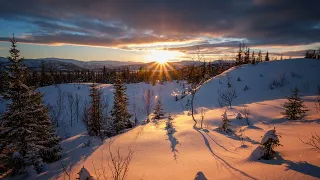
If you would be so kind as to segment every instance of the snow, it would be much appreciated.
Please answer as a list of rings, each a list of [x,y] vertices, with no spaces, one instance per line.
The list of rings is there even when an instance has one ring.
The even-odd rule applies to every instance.
[[[261,144],[264,144],[265,143],[270,139],[277,141],[279,141],[279,139],[277,135],[276,134],[276,130],[270,130],[268,131],[267,131],[261,140]]]
[[[320,179],[320,153],[315,149],[301,142],[298,136],[304,141],[308,140],[312,133],[319,133],[320,125],[320,118],[314,106],[317,85],[320,85],[320,61],[308,59],[294,59],[292,60],[274,61],[253,65],[246,65],[230,69],[222,74],[209,80],[200,88],[195,97],[195,109],[205,108],[204,128],[200,129],[200,110],[195,116],[198,121],[198,127],[193,127],[194,123],[191,117],[186,113],[184,108],[189,96],[178,101],[174,101],[174,95],[182,92],[183,84],[174,82],[167,82],[162,85],[158,84],[154,86],[145,83],[127,84],[127,91],[131,110],[134,101],[140,109],[138,118],[141,123],[147,116],[143,113],[143,95],[148,88],[154,91],[155,96],[160,96],[164,106],[164,111],[171,114],[173,127],[167,129],[167,119],[160,120],[155,123],[140,125],[115,137],[107,139],[102,142],[97,138],[88,136],[82,122],[75,123],[73,127],[69,126],[69,118],[66,111],[60,120],[66,123],[65,131],[70,132],[69,137],[61,142],[63,158],[59,161],[49,164],[47,171],[29,178],[37,180],[48,179],[64,179],[65,175],[61,163],[70,171],[72,179],[78,177],[78,172],[84,167],[95,179],[100,171],[105,167],[107,176],[111,177],[111,172],[108,168],[107,161],[109,154],[110,140],[112,153],[119,147],[122,156],[126,156],[130,149],[134,152],[126,180],[145,179],[236,179]],[[287,121],[281,114],[284,110],[282,105],[295,86],[301,89],[302,99],[309,110],[301,121]],[[221,117],[226,111],[226,107],[220,107],[217,101],[218,97],[218,89],[227,89],[227,75],[231,77],[231,83],[238,95],[225,115],[231,120],[233,133],[225,134],[215,131],[221,122]],[[277,157],[273,160],[259,160],[261,152],[260,142],[262,137],[272,131],[275,126],[280,137],[280,142],[283,146],[276,147]],[[89,101],[88,97],[90,84],[62,84],[58,86],[65,93],[79,94],[81,106],[85,101]],[[52,104],[56,103],[58,89],[54,86],[42,87],[38,90],[45,93],[44,101]],[[244,105],[250,108],[250,126],[245,126],[236,118]],[[282,87],[270,89],[268,84],[285,72],[286,84]],[[113,90],[112,85],[100,85],[101,90],[110,103],[113,102]],[[62,126],[57,131],[60,135],[64,135]],[[247,91],[242,91],[246,84],[249,88]],[[84,146],[84,144],[90,140],[90,146]],[[300,76],[291,76],[292,72]],[[242,81],[236,81],[239,76]],[[241,128],[242,136],[239,130]]]

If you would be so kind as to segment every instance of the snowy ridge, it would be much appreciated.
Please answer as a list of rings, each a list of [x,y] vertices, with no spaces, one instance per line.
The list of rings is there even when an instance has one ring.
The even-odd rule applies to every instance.
[[[233,68],[209,80],[200,88],[195,97],[196,117],[198,121],[198,127],[194,128],[191,116],[187,115],[185,106],[188,100],[189,96],[177,101],[173,100],[176,94],[180,96],[183,89],[183,82],[167,82],[162,85],[158,84],[154,86],[145,83],[127,84],[127,93],[130,104],[129,108],[132,112],[132,104],[136,103],[139,108],[139,121],[145,120],[146,116],[143,111],[143,95],[148,88],[154,92],[154,97],[160,97],[164,105],[164,111],[171,114],[173,118],[170,131],[166,128],[167,120],[163,119],[156,124],[152,123],[138,126],[124,133],[112,138],[112,151],[119,147],[122,155],[126,155],[129,147],[134,151],[127,180],[142,179],[175,179],[179,180],[204,178],[213,179],[320,179],[320,154],[313,148],[302,143],[299,138],[305,141],[309,139],[312,133],[319,133],[320,125],[320,118],[314,106],[317,85],[320,85],[320,61],[308,59],[293,59],[291,60],[275,61],[260,63],[254,66],[249,64]],[[28,178],[31,179],[65,179],[65,174],[60,166],[72,167],[70,172],[72,179],[78,177],[77,173],[84,167],[94,179],[107,162],[102,157],[107,158],[110,139],[106,139],[102,144],[99,139],[87,136],[82,122],[78,122],[72,127],[67,128],[70,138],[66,139],[61,142],[63,149],[63,158],[59,161],[48,165],[48,171]],[[286,101],[285,97],[289,95],[294,87],[298,87],[309,111],[302,120],[290,122],[282,117],[283,108],[282,104]],[[281,138],[279,139],[282,146],[276,148],[277,156],[274,160],[256,160],[256,156],[261,153],[258,148],[264,134],[275,127]],[[231,121],[231,128],[234,133],[222,133],[216,130],[221,123],[221,115],[226,111],[226,107],[221,108],[218,102],[218,90],[225,91],[231,88],[235,89],[237,96],[232,103],[232,108],[227,110],[226,115]],[[89,100],[89,84],[60,84],[61,92],[67,93],[78,94],[81,98],[80,105]],[[58,88],[54,86],[49,86],[38,89],[45,94],[44,102],[54,105],[57,99]],[[113,85],[101,85],[100,89],[108,102],[113,103]],[[244,119],[236,119],[245,104],[250,110],[249,119],[252,124],[247,126]],[[199,128],[199,123],[201,116],[201,109],[205,110],[203,129]],[[69,124],[67,110],[60,120]],[[62,126],[57,129],[59,134],[64,136]],[[110,170],[106,169],[107,177],[111,176]],[[90,141],[91,146],[87,147],[83,144]],[[228,77],[232,86],[228,88]],[[67,105],[67,98],[63,101]],[[244,90],[245,85],[249,88]]]

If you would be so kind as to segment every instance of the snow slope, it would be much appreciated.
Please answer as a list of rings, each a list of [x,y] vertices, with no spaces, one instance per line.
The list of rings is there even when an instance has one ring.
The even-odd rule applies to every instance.
[[[193,179],[197,178],[218,179],[320,179],[320,152],[303,143],[299,140],[307,141],[311,137],[311,133],[319,133],[320,127],[320,117],[317,113],[314,106],[316,90],[316,86],[320,84],[320,61],[307,59],[292,59],[294,60],[273,61],[256,65],[246,65],[231,69],[224,73],[211,79],[202,86],[197,93],[195,99],[196,108],[202,108],[206,110],[203,129],[193,127],[193,120],[184,111],[183,107],[187,101],[188,96],[180,101],[174,101],[174,94],[182,91],[182,84],[174,82],[154,86],[143,83],[126,85],[131,107],[134,101],[141,110],[139,120],[143,120],[146,116],[142,113],[143,105],[142,96],[147,89],[152,89],[156,96],[161,96],[165,111],[174,115],[173,128],[169,134],[165,127],[165,120],[136,127],[129,131],[112,138],[111,148],[114,152],[118,146],[122,155],[126,155],[129,148],[134,152],[127,179]],[[105,173],[110,177],[111,173],[107,166],[109,156],[108,152],[110,139],[106,139],[103,143],[97,139],[86,135],[84,126],[80,122],[68,128],[71,137],[60,142],[63,149],[63,157],[60,161],[48,165],[48,171],[28,179],[64,179],[67,175],[63,172],[62,164],[67,168],[72,166],[70,173],[73,179],[77,178],[77,174],[83,166],[95,177],[105,168]],[[281,105],[286,101],[285,97],[289,95],[291,90],[295,85],[299,88],[306,105],[309,110],[303,120],[291,122],[285,120],[281,114],[283,110]],[[227,114],[232,123],[233,134],[223,134],[215,129],[221,124],[221,116],[227,108],[220,108],[218,102],[218,90],[227,90],[227,76],[231,77],[231,84],[239,96],[234,100],[232,109],[228,109]],[[283,146],[275,148],[278,153],[275,160],[257,160],[254,153],[266,131],[275,127],[281,137],[280,142]],[[60,87],[62,91],[80,95],[82,104],[88,98],[89,84],[61,84]],[[54,104],[57,98],[57,87],[51,86],[38,89],[45,94],[45,102]],[[236,116],[243,105],[249,106],[251,113],[249,117],[252,126],[246,126],[243,120],[237,120]],[[111,85],[101,85],[101,90],[110,103],[112,102],[112,94],[113,90]],[[284,87],[270,89],[269,85],[274,79],[279,80],[282,74]],[[70,118],[65,114],[61,120],[68,124]],[[82,146],[91,139],[90,147]],[[246,91],[242,90],[246,84],[250,89]],[[200,120],[200,113],[195,117]],[[241,133],[244,140],[241,143]],[[239,76],[242,81],[237,81]],[[58,127],[58,133],[62,131]]]

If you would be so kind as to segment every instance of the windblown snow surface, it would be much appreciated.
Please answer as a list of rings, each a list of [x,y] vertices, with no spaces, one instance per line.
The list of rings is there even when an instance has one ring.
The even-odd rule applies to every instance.
[[[67,109],[68,105],[67,96],[64,100],[65,110],[60,120],[63,122],[56,132],[65,139],[61,143],[63,150],[62,160],[48,165],[48,170],[28,179],[68,179],[66,174],[63,170],[62,165],[69,171],[71,179],[75,179],[81,168],[85,167],[95,179],[105,168],[105,173],[109,178],[112,174],[108,167],[109,146],[113,152],[118,148],[124,157],[131,148],[133,154],[128,175],[126,179],[131,180],[141,179],[146,180],[170,179],[174,180],[203,179],[320,179],[320,152],[300,140],[307,141],[313,133],[320,133],[320,117],[315,108],[317,87],[320,83],[320,61],[308,59],[291,59],[293,60],[274,61],[233,68],[209,80],[200,88],[195,97],[196,117],[199,126],[194,127],[194,122],[185,110],[185,105],[189,96],[179,101],[174,101],[174,94],[180,94],[183,88],[181,82],[170,82],[154,86],[145,83],[127,84],[127,93],[130,103],[130,108],[132,112],[132,104],[136,103],[140,121],[146,118],[143,108],[143,94],[148,89],[153,90],[155,98],[161,98],[166,112],[170,112],[173,117],[173,128],[169,134],[165,128],[166,119],[153,123],[138,126],[122,134],[102,141],[86,135],[86,130],[81,120],[75,120],[71,128]],[[45,94],[44,101],[48,104],[55,105],[59,87],[64,94],[70,93],[74,96],[79,95],[81,107],[85,101],[89,101],[89,84],[60,84],[62,85],[45,87],[38,89]],[[286,101],[285,97],[290,95],[293,87],[298,87],[308,109],[306,115],[302,120],[292,121],[285,120],[281,112],[285,111],[281,105]],[[238,96],[232,104],[232,108],[227,110],[227,116],[231,121],[233,133],[225,134],[215,130],[220,124],[222,115],[227,108],[218,106],[218,90],[223,91],[228,90],[227,83],[228,77],[232,86],[236,91]],[[276,148],[277,154],[275,160],[258,160],[257,156],[261,139],[265,133],[275,127],[282,146]],[[245,120],[237,120],[236,116],[243,107],[248,106],[251,112],[249,116],[250,126],[245,125]],[[112,104],[113,100],[113,86],[101,84],[100,88],[106,100]],[[200,113],[201,109],[206,112],[202,130],[200,126]],[[283,87],[269,86],[275,80],[283,82]],[[91,146],[82,146],[91,139]],[[240,127],[242,132],[243,144],[241,140]],[[248,90],[243,91],[246,85]],[[79,110],[83,114],[83,108]]]

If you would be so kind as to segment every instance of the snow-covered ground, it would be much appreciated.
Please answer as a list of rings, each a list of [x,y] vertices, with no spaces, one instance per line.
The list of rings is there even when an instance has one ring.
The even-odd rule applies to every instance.
[[[194,128],[192,118],[185,111],[184,107],[189,97],[174,102],[174,94],[182,91],[182,84],[174,82],[154,85],[142,83],[126,85],[130,103],[130,111],[134,102],[139,110],[139,120],[142,121],[147,116],[143,112],[143,95],[147,89],[151,89],[156,97],[161,97],[166,112],[170,112],[174,117],[173,121],[174,129],[169,134],[165,127],[166,118],[157,124],[151,123],[144,125],[140,125],[131,130],[112,138],[111,148],[113,152],[118,146],[122,155],[126,155],[130,148],[133,152],[132,159],[127,179],[193,179],[197,176],[209,179],[320,179],[320,152],[313,148],[301,142],[301,140],[307,141],[313,133],[320,133],[320,117],[317,113],[314,102],[317,88],[320,83],[320,61],[308,59],[295,59],[291,60],[275,61],[254,65],[246,65],[231,69],[205,83],[196,94],[195,103],[198,113],[195,118],[200,120],[200,109],[206,110],[203,130],[198,127]],[[65,111],[60,120],[65,123],[58,128],[58,133],[63,137],[67,131],[69,138],[60,142],[63,149],[63,156],[61,160],[48,165],[48,171],[28,179],[67,179],[63,170],[62,165],[68,169],[72,180],[76,178],[78,173],[83,166],[89,171],[92,176],[97,177],[105,169],[105,174],[111,175],[108,165],[110,139],[106,139],[103,143],[98,139],[87,136],[83,123],[74,121],[73,127],[70,127],[70,118],[67,113],[68,99],[64,99]],[[291,121],[285,120],[281,114],[284,110],[282,106],[294,87],[299,87],[308,110],[303,120]],[[276,148],[277,156],[275,160],[256,160],[253,152],[258,147],[263,135],[275,127],[282,146]],[[215,129],[221,124],[221,116],[227,108],[220,108],[218,101],[218,91],[228,91],[227,82],[229,76],[231,88],[234,88],[238,96],[232,104],[232,108],[227,111],[228,118],[231,119],[233,134],[223,134]],[[70,93],[74,96],[79,95],[81,107],[84,102],[89,100],[89,84],[63,84],[59,86],[64,94]],[[58,97],[58,87],[51,86],[38,89],[45,94],[44,101],[54,107]],[[245,104],[250,110],[249,118],[251,125],[246,127],[244,120],[235,119],[238,113]],[[101,85],[101,89],[105,98],[111,103],[113,102],[113,90],[112,85]],[[270,86],[273,80],[283,83],[282,87]],[[89,140],[91,140],[91,146],[84,146]],[[243,90],[246,85],[249,90]],[[244,139],[242,144],[241,133]]]

